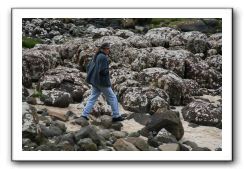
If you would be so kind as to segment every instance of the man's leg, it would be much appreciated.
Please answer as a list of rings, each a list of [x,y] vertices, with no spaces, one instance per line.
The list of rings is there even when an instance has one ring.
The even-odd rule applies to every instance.
[[[87,117],[91,111],[101,92],[99,89],[93,86],[92,85],[92,90],[91,95],[90,95],[85,107],[84,108],[82,113],[82,117],[83,116]]]
[[[111,87],[99,87],[99,88],[104,95],[105,95],[106,99],[106,100],[111,107],[112,111],[112,117],[115,118],[120,117],[121,115],[119,111],[118,105],[118,101],[116,96],[113,91]]]

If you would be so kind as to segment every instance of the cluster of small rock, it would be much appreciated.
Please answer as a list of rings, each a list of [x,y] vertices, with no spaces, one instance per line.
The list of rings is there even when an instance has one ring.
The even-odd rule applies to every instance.
[[[47,111],[47,109],[42,109],[38,110],[34,107],[24,103],[23,108],[22,135],[23,133],[22,145],[24,151],[212,151],[205,147],[198,147],[196,143],[188,141],[182,142],[184,143],[179,142],[184,133],[184,130],[176,112],[160,110],[150,119],[149,117],[146,118],[148,122],[142,130],[135,132],[131,132],[121,131],[122,126],[121,122],[112,123],[112,119],[111,116],[105,115],[93,119],[91,123],[83,118],[79,118],[73,113],[69,111],[65,114],[64,118]],[[67,129],[65,121],[71,121],[72,124],[81,127],[76,131],[71,131]]]
[[[50,44],[40,44],[30,49],[23,49],[23,57],[22,77],[23,85],[22,89],[23,107],[23,150],[54,150],[81,151],[85,150],[92,151],[102,150],[110,151],[117,150],[166,151],[173,150],[177,151],[202,150],[210,150],[206,148],[200,148],[189,141],[183,144],[179,142],[185,133],[181,122],[179,112],[173,111],[174,106],[186,106],[181,110],[184,120],[192,123],[222,128],[222,102],[220,98],[218,105],[198,96],[206,95],[221,96],[222,92],[222,33],[208,35],[196,31],[184,32],[168,27],[155,28],[141,34],[125,29],[116,29],[111,27],[99,28],[92,25],[87,26],[81,21],[74,20],[66,24],[64,20],[52,19],[32,19],[23,21],[23,35],[36,36],[46,41],[48,37],[53,40],[59,36],[71,38],[66,42],[61,41]],[[98,45],[107,41],[111,44],[110,63],[110,72],[112,84],[120,103],[125,109],[135,113],[127,118],[143,117],[147,115],[147,120],[142,124],[146,127],[135,133],[129,133],[121,131],[122,123],[112,123],[110,108],[106,102],[101,96],[90,114],[95,118],[89,123],[79,118],[71,112],[67,112],[64,117],[54,116],[59,119],[52,118],[51,113],[36,109],[35,105],[42,104],[49,106],[66,108],[71,104],[82,103],[83,107],[88,98],[91,88],[85,81],[86,76],[85,69],[88,62],[93,56]],[[65,123],[72,120],[75,125],[79,125],[80,129],[76,131],[67,131]],[[27,91],[34,89],[42,92],[39,100]],[[81,38],[72,38],[73,34],[78,34]],[[76,64],[76,57],[80,57],[80,62]]]

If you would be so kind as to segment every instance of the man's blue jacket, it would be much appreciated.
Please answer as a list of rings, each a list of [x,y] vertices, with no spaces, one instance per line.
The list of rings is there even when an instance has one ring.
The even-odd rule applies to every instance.
[[[89,64],[87,68],[87,76],[86,80],[88,83],[94,85],[92,86],[97,86],[110,87],[111,85],[109,74],[109,64],[107,56],[102,52],[101,52],[97,54]]]

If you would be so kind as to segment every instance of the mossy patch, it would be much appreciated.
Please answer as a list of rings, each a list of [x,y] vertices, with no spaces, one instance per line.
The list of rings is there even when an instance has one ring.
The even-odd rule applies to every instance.
[[[22,47],[27,48],[32,48],[37,44],[41,44],[42,42],[40,39],[28,37],[22,37]]]

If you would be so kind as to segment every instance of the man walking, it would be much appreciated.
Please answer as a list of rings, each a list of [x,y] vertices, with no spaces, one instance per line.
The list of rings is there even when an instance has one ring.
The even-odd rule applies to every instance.
[[[88,116],[99,96],[102,92],[104,94],[107,102],[111,107],[112,111],[112,118],[113,122],[119,121],[123,121],[124,120],[119,111],[117,98],[112,89],[109,74],[109,65],[108,58],[107,58],[110,51],[110,47],[109,43],[105,43],[100,46],[100,47],[94,57],[92,62],[89,64],[89,68],[88,68],[86,81],[90,84],[92,85],[92,90],[91,95],[90,95],[85,107],[84,108],[81,116],[87,120],[89,120]]]

